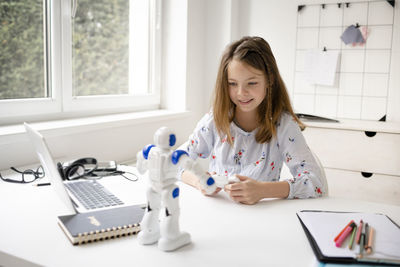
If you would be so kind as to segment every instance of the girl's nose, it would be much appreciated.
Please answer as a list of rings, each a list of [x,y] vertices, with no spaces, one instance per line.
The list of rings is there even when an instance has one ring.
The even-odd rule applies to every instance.
[[[246,95],[247,93],[247,92],[246,88],[242,85],[238,85],[238,93],[237,91],[238,95]]]

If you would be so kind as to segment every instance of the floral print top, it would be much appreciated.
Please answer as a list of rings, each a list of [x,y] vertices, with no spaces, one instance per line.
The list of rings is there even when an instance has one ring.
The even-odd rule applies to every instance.
[[[269,143],[265,143],[261,144],[256,142],[255,137],[256,129],[251,132],[246,132],[232,122],[230,126],[233,144],[233,147],[226,141],[226,136],[221,138],[218,133],[214,123],[213,114],[210,112],[203,117],[198,123],[193,133],[189,138],[187,146],[182,148],[188,152],[190,157],[195,160],[199,157],[204,158],[210,157],[209,172],[215,172],[220,175],[224,175],[229,176],[235,174],[243,175],[259,181],[276,181],[284,179],[289,183],[290,187],[289,199],[294,198],[305,198],[321,196],[325,193],[323,188],[325,188],[321,170],[308,147],[297,123],[288,113],[283,113],[277,125],[277,135],[272,138]],[[287,165],[293,177],[280,177],[280,173],[284,162]]]

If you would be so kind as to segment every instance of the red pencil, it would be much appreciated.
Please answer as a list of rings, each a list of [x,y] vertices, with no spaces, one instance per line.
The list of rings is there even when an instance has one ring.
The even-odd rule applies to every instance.
[[[345,229],[353,223],[355,222],[352,220],[343,228],[343,230],[335,237],[334,241],[336,244],[336,242],[341,235],[345,230]]]
[[[360,220],[360,224],[356,234],[356,243],[358,244],[360,243],[360,239],[363,226],[363,220]]]
[[[356,225],[357,224],[353,223],[351,225],[347,227],[340,237],[338,239],[336,242],[336,247],[340,247],[344,241],[350,234]]]

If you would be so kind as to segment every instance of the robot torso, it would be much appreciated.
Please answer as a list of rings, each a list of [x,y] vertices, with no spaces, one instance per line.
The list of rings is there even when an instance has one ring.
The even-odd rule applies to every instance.
[[[151,183],[155,189],[161,189],[173,183],[177,180],[178,167],[172,163],[172,156],[173,150],[161,149],[157,147],[152,147],[149,152],[147,162],[148,160],[148,166],[149,178]]]

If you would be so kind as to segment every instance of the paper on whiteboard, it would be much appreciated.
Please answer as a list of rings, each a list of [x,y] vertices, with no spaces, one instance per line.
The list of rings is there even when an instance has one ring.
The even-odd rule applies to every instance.
[[[338,67],[339,51],[333,51],[311,50],[306,51],[305,66],[305,71],[306,79],[309,83],[314,84],[330,86],[334,86],[336,72]]]

